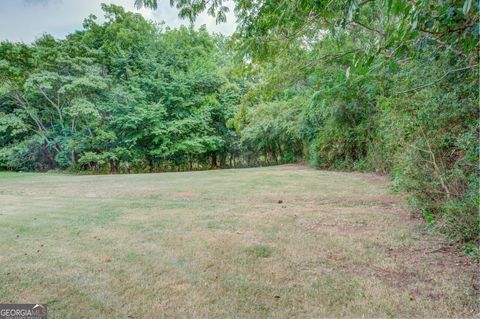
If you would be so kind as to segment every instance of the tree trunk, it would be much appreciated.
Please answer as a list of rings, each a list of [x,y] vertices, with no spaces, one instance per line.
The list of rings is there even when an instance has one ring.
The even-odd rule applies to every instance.
[[[217,154],[215,153],[211,153],[211,166],[214,168],[218,167],[217,158]]]

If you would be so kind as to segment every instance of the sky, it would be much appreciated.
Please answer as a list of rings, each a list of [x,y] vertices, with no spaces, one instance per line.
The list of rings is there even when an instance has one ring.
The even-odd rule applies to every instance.
[[[168,27],[176,27],[189,24],[188,20],[179,19],[177,9],[170,7],[169,0],[158,0],[158,9],[154,11],[144,8],[137,10],[134,6],[134,0],[0,0],[0,41],[7,40],[15,42],[31,42],[44,33],[48,33],[58,38],[62,38],[66,35],[82,28],[82,21],[90,14],[94,14],[99,18],[104,17],[99,4],[104,3],[113,3],[122,6],[129,11],[141,13],[145,18],[159,22],[164,21]],[[235,18],[231,9],[227,16],[227,22],[217,25],[214,18],[204,14],[198,17],[194,26],[198,27],[205,24],[209,32],[218,32],[230,36],[235,30]]]

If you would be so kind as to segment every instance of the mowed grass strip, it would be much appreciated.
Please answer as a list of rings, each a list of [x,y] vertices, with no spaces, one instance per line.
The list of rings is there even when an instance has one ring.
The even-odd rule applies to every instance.
[[[478,310],[475,284],[478,280],[478,267],[453,252],[440,248],[439,239],[428,233],[422,223],[411,216],[400,197],[390,193],[387,179],[369,174],[317,171],[296,164],[264,168],[157,174],[89,176],[17,173],[0,173],[0,302],[5,303],[47,303],[50,318],[128,318],[215,317],[219,318],[288,317],[308,318],[329,317],[474,317]]]

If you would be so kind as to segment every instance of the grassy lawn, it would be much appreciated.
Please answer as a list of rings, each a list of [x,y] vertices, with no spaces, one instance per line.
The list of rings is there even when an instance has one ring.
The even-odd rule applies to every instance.
[[[80,176],[24,173],[0,173],[0,303],[47,303],[50,318],[100,318],[243,317],[315,318],[322,317],[473,317],[477,308],[473,285],[478,278],[478,266],[440,246],[438,239],[425,231],[424,226],[403,207],[403,199],[391,193],[386,179],[368,174],[317,171],[302,166],[288,165],[265,168],[137,175]]]

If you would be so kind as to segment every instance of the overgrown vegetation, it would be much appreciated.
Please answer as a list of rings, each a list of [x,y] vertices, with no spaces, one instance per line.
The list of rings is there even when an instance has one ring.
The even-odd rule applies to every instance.
[[[170,30],[146,21],[140,15],[127,12],[115,5],[103,5],[107,21],[99,25],[93,16],[84,21],[85,29],[68,36],[66,40],[58,41],[47,35],[30,45],[5,43],[0,46],[2,86],[1,105],[1,166],[23,170],[39,170],[59,167],[63,168],[97,170],[114,172],[149,171],[192,168],[210,162],[216,166],[216,157],[223,164],[228,160],[236,160],[235,140],[236,132],[226,126],[227,120],[233,117],[241,88],[223,74],[220,66],[227,64],[224,54],[225,38],[211,36],[203,29],[197,31],[185,28]]]
[[[479,3],[468,0],[434,1],[369,0],[365,1],[239,0],[234,2],[238,23],[238,30],[230,39],[187,28],[172,30],[151,23],[116,6],[103,6],[108,20],[101,25],[92,17],[85,20],[84,29],[60,41],[46,35],[31,45],[3,42],[0,47],[0,68],[2,83],[0,89],[0,167],[19,170],[37,170],[55,168],[113,171],[153,171],[303,161],[322,168],[374,171],[392,175],[397,187],[411,195],[411,202],[433,227],[440,229],[451,239],[463,244],[467,253],[478,254],[480,226],[479,206],[479,104],[478,93]],[[182,16],[193,20],[204,9],[222,21],[228,9],[221,0],[178,1],[173,1]],[[156,1],[144,0],[135,3],[155,8]]]

